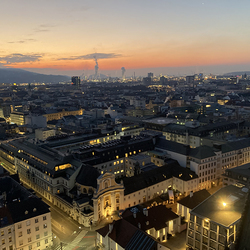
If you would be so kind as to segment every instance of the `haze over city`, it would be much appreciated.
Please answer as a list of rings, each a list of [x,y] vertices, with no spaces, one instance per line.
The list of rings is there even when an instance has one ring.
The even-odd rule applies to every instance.
[[[215,74],[248,70],[250,65],[249,56],[249,50],[250,36],[248,31],[250,2],[246,0],[239,1],[225,0],[177,0],[173,1],[165,0],[151,1],[147,0],[127,1],[82,1],[78,0],[68,1],[62,0],[46,1],[12,0],[14,1],[1,0],[1,33],[0,68],[20,68],[35,72],[49,74],[80,75],[84,72],[85,76],[94,74],[97,59],[100,73],[118,77],[121,77],[121,68],[125,67],[127,76],[135,74],[144,75],[148,72],[152,71],[156,74],[182,75],[202,72]]]

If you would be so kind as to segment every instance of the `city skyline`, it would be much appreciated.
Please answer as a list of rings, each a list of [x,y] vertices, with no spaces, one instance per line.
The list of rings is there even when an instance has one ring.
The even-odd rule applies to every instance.
[[[202,72],[207,73],[226,73],[232,71],[249,70],[250,62],[248,58],[250,37],[247,32],[249,18],[247,11],[250,6],[249,1],[236,2],[232,1],[195,0],[191,1],[128,1],[124,2],[110,1],[42,1],[14,1],[10,2],[3,0],[2,5],[1,26],[3,37],[0,43],[1,47],[0,54],[0,67],[7,67],[20,68],[40,73],[74,75],[89,75],[94,73],[96,63],[95,56],[98,61],[99,73],[115,76],[122,76],[121,67],[126,68],[126,75],[145,75],[147,71],[152,71],[156,74],[190,74]]]

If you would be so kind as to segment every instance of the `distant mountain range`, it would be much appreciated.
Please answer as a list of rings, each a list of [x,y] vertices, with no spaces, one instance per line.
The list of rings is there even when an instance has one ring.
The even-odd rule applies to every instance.
[[[31,72],[25,70],[9,68],[0,68],[0,83],[56,83],[60,82],[69,81],[70,77],[69,76],[57,75],[50,75],[42,74]]]
[[[232,72],[224,74],[224,76],[231,76],[244,75],[245,74],[250,75],[250,71],[239,71],[237,72]]]

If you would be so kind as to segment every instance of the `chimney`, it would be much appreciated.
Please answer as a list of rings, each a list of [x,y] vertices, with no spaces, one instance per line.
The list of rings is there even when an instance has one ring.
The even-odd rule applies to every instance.
[[[136,212],[133,212],[133,217],[136,218]]]
[[[149,225],[149,221],[146,221],[146,225]]]
[[[148,216],[148,212],[147,208],[144,208],[143,210],[143,214],[146,216]]]
[[[138,224],[138,228],[140,229],[141,228],[141,224],[139,222]]]
[[[193,191],[190,191],[190,197],[193,197]]]

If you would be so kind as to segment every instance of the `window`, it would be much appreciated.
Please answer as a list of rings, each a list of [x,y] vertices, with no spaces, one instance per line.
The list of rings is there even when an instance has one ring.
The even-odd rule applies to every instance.
[[[31,229],[27,229],[27,234],[30,234],[31,233]]]
[[[195,239],[198,241],[202,240],[201,239],[201,235],[198,233],[195,234]]]
[[[11,244],[9,247],[9,250],[13,250],[13,246]]]
[[[208,230],[204,228],[203,229],[203,235],[208,236]]]
[[[203,241],[202,239],[203,244],[206,244],[207,246],[208,242],[208,238],[203,236]]]
[[[226,235],[227,235],[227,230],[225,228],[220,226],[219,229],[219,234]]]
[[[189,237],[188,238],[188,245],[194,246],[193,245],[193,239]]]
[[[43,220],[46,220],[46,216],[43,216]]]
[[[189,230],[188,236],[193,238],[194,236],[194,232],[191,230]]]
[[[196,226],[196,232],[202,233],[201,232],[201,226],[197,225]]]
[[[48,244],[48,239],[45,239],[45,244]]]
[[[12,233],[11,232],[11,228],[8,228],[8,234]]]
[[[217,232],[217,225],[214,223],[210,222],[210,230],[216,232]]]
[[[216,233],[211,231],[210,233],[210,237],[211,239],[216,240]]]
[[[12,242],[12,237],[9,237],[9,242]]]
[[[28,227],[31,223],[29,219],[26,223],[26,224]]]
[[[35,231],[39,231],[39,227],[37,227],[36,226]]]
[[[39,233],[37,236],[36,234],[36,239],[39,239],[40,237]]]
[[[45,232],[44,233],[45,238],[48,234],[48,231],[47,231]]]
[[[192,214],[190,214],[190,221],[194,222],[194,215]]]
[[[28,242],[31,242],[31,237],[29,237],[28,240]]]
[[[39,218],[35,219],[35,223],[38,223],[38,219]]]
[[[29,250],[33,249],[32,248],[32,245],[29,245],[28,249],[29,247]]]
[[[5,243],[5,239],[2,239],[2,245],[6,244]]]
[[[207,227],[208,229],[209,225],[209,222],[205,220],[204,223],[204,227]]]
[[[1,231],[1,236],[4,236],[4,231]]]
[[[40,242],[37,242],[37,247],[40,247]]]
[[[221,235],[220,234],[218,239],[219,243],[225,244],[226,239],[225,236]]]
[[[22,224],[18,224],[18,229],[21,229],[22,228]]]
[[[19,243],[20,246],[23,245],[23,240],[20,240]]]
[[[210,248],[215,249],[216,249],[216,242],[210,240]]]
[[[200,225],[202,224],[202,219],[198,217],[196,217],[196,223]]]
[[[195,241],[195,246],[196,248],[194,249],[200,249],[200,243],[201,242]]]
[[[225,246],[219,245],[218,246],[218,250],[224,250],[225,248]]]
[[[18,234],[19,237],[22,237],[22,232],[21,230]]]

